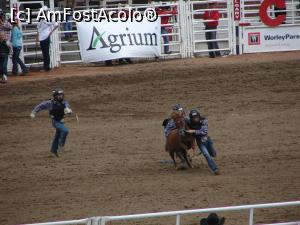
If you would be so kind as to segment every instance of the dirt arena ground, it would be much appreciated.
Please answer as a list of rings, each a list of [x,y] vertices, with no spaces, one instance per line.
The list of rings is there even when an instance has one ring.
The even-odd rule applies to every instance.
[[[54,70],[48,74],[34,73],[27,77],[13,77],[8,84],[0,86],[0,225],[9,225],[85,218],[93,216],[116,215],[249,204],[300,200],[300,52],[247,55],[215,59],[201,58],[144,63],[124,66],[106,67],[69,66]],[[190,109],[196,107],[209,119],[209,132],[218,150],[217,163],[222,171],[220,176],[212,175],[202,155],[193,159],[195,169],[176,171],[172,164],[160,162],[170,158],[164,149],[161,121],[168,115],[170,107],[178,101]],[[35,120],[30,120],[29,115],[34,105],[50,97],[51,90],[56,87],[62,87],[74,111],[79,115],[79,123],[73,118],[68,118],[66,123],[71,130],[65,152],[58,158],[50,158],[50,145],[54,131],[51,126],[47,112],[40,113]],[[288,207],[278,210],[256,210],[255,215],[255,223],[289,221],[300,221],[300,207]],[[242,213],[226,213],[227,220],[226,224],[239,225],[246,224],[248,219],[246,211]],[[184,225],[196,225],[202,215],[194,215],[183,218]],[[174,217],[163,220],[154,220],[151,224],[175,224]],[[137,224],[150,224],[149,220],[141,222]]]

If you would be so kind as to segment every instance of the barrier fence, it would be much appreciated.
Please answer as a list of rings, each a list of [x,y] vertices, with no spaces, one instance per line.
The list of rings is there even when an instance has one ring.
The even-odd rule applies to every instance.
[[[167,24],[160,25],[166,32],[162,34],[161,48],[162,52],[161,58],[183,58],[192,57],[196,54],[206,54],[210,51],[207,48],[207,42],[205,38],[205,33],[209,31],[204,31],[204,21],[199,18],[206,10],[206,5],[208,1],[181,1],[177,2],[166,2],[138,5],[129,5],[132,10],[142,11],[149,7],[155,8],[166,7],[177,10],[177,15],[169,15],[169,20]],[[61,22],[58,30],[55,31],[51,37],[51,61],[52,67],[56,67],[62,64],[77,63],[83,62],[80,55],[77,30],[75,21],[66,22]],[[42,53],[39,46],[35,41],[36,35],[36,29],[37,21],[33,21],[33,24],[22,23],[22,27],[24,38],[24,49],[20,56],[24,57],[26,65],[41,65],[42,61]],[[225,0],[220,0],[220,15],[221,13],[220,25],[216,30],[218,34],[216,41],[220,43],[221,49],[219,50],[227,54],[232,54],[232,43],[230,40],[232,36],[232,30],[230,24],[230,8]],[[11,7],[22,9],[29,7],[37,11],[40,7],[44,5],[44,1],[38,1],[20,2],[16,0],[11,0]],[[127,10],[128,6],[121,6],[111,5],[104,10]],[[165,54],[164,50],[164,46],[169,46],[171,54]],[[54,2],[50,1],[50,10],[60,10],[54,7]],[[77,10],[82,11],[92,6],[80,6]],[[100,10],[100,6],[93,6],[95,10]],[[170,43],[164,42],[167,37]],[[200,8],[196,9],[198,5]],[[72,40],[70,41],[69,36]]]
[[[284,0],[286,5],[286,9],[278,9],[273,6],[269,7],[268,14],[273,18],[281,13],[286,15],[285,21],[278,27],[270,27],[264,24],[261,19],[259,13],[259,9],[261,5],[265,0],[214,0],[217,4],[215,8],[220,12],[219,26],[214,30],[206,30],[204,25],[203,14],[209,10],[207,5],[211,0],[196,1],[188,0],[186,1],[180,0],[177,2],[165,2],[146,4],[131,4],[129,8],[143,12],[148,7],[156,8],[167,7],[178,10],[176,15],[170,15],[168,23],[160,25],[167,31],[162,33],[162,39],[161,43],[162,54],[161,58],[183,58],[206,55],[215,50],[208,50],[207,43],[216,41],[219,45],[219,52],[223,55],[263,52],[296,50],[300,50],[300,38],[281,41],[268,40],[266,39],[288,34],[290,37],[299,36],[300,24],[300,0]],[[59,29],[55,31],[51,37],[51,61],[52,67],[56,67],[62,64],[77,63],[82,62],[80,54],[76,25],[74,21],[60,23]],[[37,20],[30,24],[23,23],[22,28],[24,36],[24,49],[21,55],[24,59],[27,65],[42,65],[42,54],[39,45],[35,42]],[[44,5],[44,1],[34,1],[20,2],[17,0],[11,0],[11,7],[22,9],[29,7],[34,10],[37,10]],[[112,4],[105,8],[107,11],[112,10],[124,10],[128,9],[128,5]],[[101,4],[97,5],[86,5],[78,6],[75,10],[84,10],[92,8],[96,10],[100,10]],[[210,40],[205,39],[207,34],[215,31],[217,34],[216,39]],[[164,54],[164,46],[169,46],[172,54]],[[54,8],[54,0],[49,0],[51,10],[59,10],[59,8]],[[164,42],[167,37],[170,43]]]
[[[181,225],[181,217],[188,215],[205,213],[220,212],[227,212],[247,210],[249,213],[249,220],[248,225],[254,225],[254,210],[261,209],[274,208],[292,206],[300,206],[300,201],[294,201],[292,202],[270,203],[266,204],[246,205],[215,208],[200,209],[177,211],[164,212],[141,214],[130,215],[118,216],[112,216],[94,217],[78,220],[63,221],[57,222],[43,223],[27,224],[30,225],[76,225],[80,224],[93,225],[104,225],[108,222],[113,221],[120,221],[141,219],[145,219],[167,217],[173,216],[176,218],[175,223],[177,225]],[[274,223],[269,225],[300,225],[300,213],[298,222]],[[262,225],[268,225],[266,224],[259,224]]]
[[[211,30],[205,30],[204,21],[202,17],[205,12],[211,10],[207,8],[207,4],[211,1],[190,1],[190,5],[191,17],[192,19],[190,25],[192,26],[191,30],[192,36],[191,38],[193,47],[193,55],[200,53],[207,53],[215,50],[208,50],[206,46],[208,42],[205,37],[206,34],[214,31],[217,32],[217,38],[209,41],[217,41],[219,45],[219,51],[227,55],[233,53],[232,47],[234,44],[232,38],[233,33],[232,29],[231,12],[230,2],[224,1],[219,1],[215,10],[218,10],[220,14],[219,25],[217,29]],[[212,21],[214,20],[206,20],[205,22]]]
[[[183,41],[182,35],[186,32],[182,30],[181,22],[177,13],[177,15],[164,14],[171,18],[167,24],[162,24],[161,27],[164,28],[166,27],[167,33],[161,35],[163,40],[165,36],[170,40],[168,44],[166,44],[162,41],[161,47],[162,49],[162,58],[178,57],[182,58],[186,57],[184,48],[182,43]],[[80,52],[78,44],[78,37],[75,22],[71,20],[69,23],[71,28],[71,30],[66,31],[65,26],[67,23],[62,21],[59,31],[58,30],[59,36],[59,42],[58,40],[60,46],[59,50],[59,54],[61,57],[61,64],[73,63],[82,62],[80,56]],[[151,7],[156,8],[163,6],[158,4],[154,4],[150,6],[148,5],[134,5],[130,6],[130,9],[140,11],[144,11],[147,7]],[[122,10],[128,10],[128,7],[122,6],[124,7],[112,7],[105,9],[108,11],[113,10],[117,11]],[[163,7],[179,8],[178,3],[170,4],[164,4]],[[163,47],[168,45],[172,53],[170,54],[164,54]],[[67,40],[68,34],[71,34],[72,41]],[[100,12],[100,8],[95,10]],[[78,11],[84,11],[80,9],[79,9]]]

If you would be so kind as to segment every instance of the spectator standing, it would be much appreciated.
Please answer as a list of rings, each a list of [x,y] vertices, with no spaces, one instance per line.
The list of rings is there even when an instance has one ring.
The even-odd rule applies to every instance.
[[[19,26],[17,21],[13,21],[15,22],[11,24],[13,25],[12,33],[11,37],[12,37],[11,41],[13,49],[13,55],[12,57],[13,67],[12,71],[14,75],[18,75],[18,66],[19,64],[21,68],[23,73],[21,74],[24,75],[28,73],[28,69],[20,58],[20,53],[22,49],[22,43],[23,35],[21,30]]]
[[[64,33],[65,40],[69,42],[74,41],[73,37],[72,36],[72,24],[73,16],[71,15],[66,15],[66,21],[63,21],[63,30],[67,33]],[[65,8],[74,8],[74,3],[71,2],[73,1],[63,1],[65,2],[60,2],[58,3],[58,7],[59,7],[61,12],[64,11]]]
[[[6,83],[7,81],[7,67],[8,57],[11,51],[10,52],[10,47],[7,43],[6,36],[3,32],[0,32],[0,75],[2,76],[2,80],[1,83]]]
[[[10,41],[11,39],[11,34],[12,26],[8,21],[7,22],[5,18],[5,14],[0,8],[0,32],[4,33],[5,35],[5,37],[4,37],[6,41]]]
[[[50,38],[52,34],[59,26],[57,22],[47,22],[47,21],[43,19],[38,23],[37,27],[38,31],[37,36],[37,42],[39,41],[43,56],[44,69],[45,71],[49,71],[51,70],[50,65],[50,56],[49,52],[50,44]],[[48,11],[48,7],[47,6],[43,6],[43,10],[46,12]]]
[[[65,37],[67,41],[72,42],[70,41],[74,41],[73,37],[73,33],[71,32],[73,28],[73,24],[72,19],[73,21],[73,17],[72,15],[68,15],[64,24],[63,25],[64,27],[64,31],[67,31],[67,33],[65,33]],[[71,3],[75,1],[67,1],[66,6],[68,8],[74,8],[74,3]]]
[[[171,54],[172,52],[170,51],[169,44],[169,40],[168,31],[167,29],[173,28],[169,25],[167,25],[169,22],[169,18],[177,14],[177,12],[176,8],[172,9],[166,6],[156,9],[158,14],[161,18],[161,34],[165,36],[163,36],[164,46],[164,53],[167,54]]]
[[[209,4],[208,2],[208,10],[204,12],[203,18],[205,26],[205,31],[206,29],[205,36],[207,41],[208,49],[211,50],[217,50],[215,51],[209,51],[209,55],[211,58],[215,58],[217,56],[221,56],[218,44],[216,40],[217,31],[216,30],[219,24],[219,21],[220,15],[218,11],[219,10],[213,9],[215,8],[215,4],[214,2],[210,2]]]
[[[69,31],[72,31],[72,21],[71,21],[73,17],[70,15],[68,15],[66,19],[68,20],[63,24],[64,28],[64,31],[66,31],[65,36],[66,40],[70,42],[74,41],[73,37],[72,36],[72,32]]]
[[[8,56],[12,54],[11,43],[10,44],[12,26],[7,20],[6,22],[5,14],[2,10],[1,8],[0,11],[0,32],[2,37],[1,38],[1,50],[4,52],[0,52],[1,56],[1,63],[0,61],[2,79],[2,83],[6,83],[7,79],[8,72],[7,68],[8,60]],[[9,51],[7,54],[7,50]]]

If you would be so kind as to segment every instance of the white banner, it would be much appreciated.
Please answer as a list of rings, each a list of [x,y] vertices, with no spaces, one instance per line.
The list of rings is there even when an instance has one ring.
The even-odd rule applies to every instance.
[[[77,27],[80,49],[82,60],[85,62],[94,62],[121,58],[146,57],[155,57],[161,55],[161,28],[160,19],[158,19],[154,22],[150,22],[145,20],[141,22],[129,22],[131,21],[123,22],[109,22],[105,21],[99,22],[81,22],[77,23]]]
[[[283,27],[277,27],[273,28],[271,27],[261,28],[257,28],[245,27],[245,30],[243,38],[243,43],[244,47],[243,52],[245,53],[266,52],[277,51],[281,51],[300,50],[300,26],[290,26],[286,27],[282,26]]]

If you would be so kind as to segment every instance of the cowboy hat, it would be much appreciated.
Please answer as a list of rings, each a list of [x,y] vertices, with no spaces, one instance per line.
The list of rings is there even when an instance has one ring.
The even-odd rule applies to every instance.
[[[200,225],[224,225],[225,221],[225,218],[223,217],[220,218],[216,213],[212,213],[206,218],[204,218],[200,220]]]

